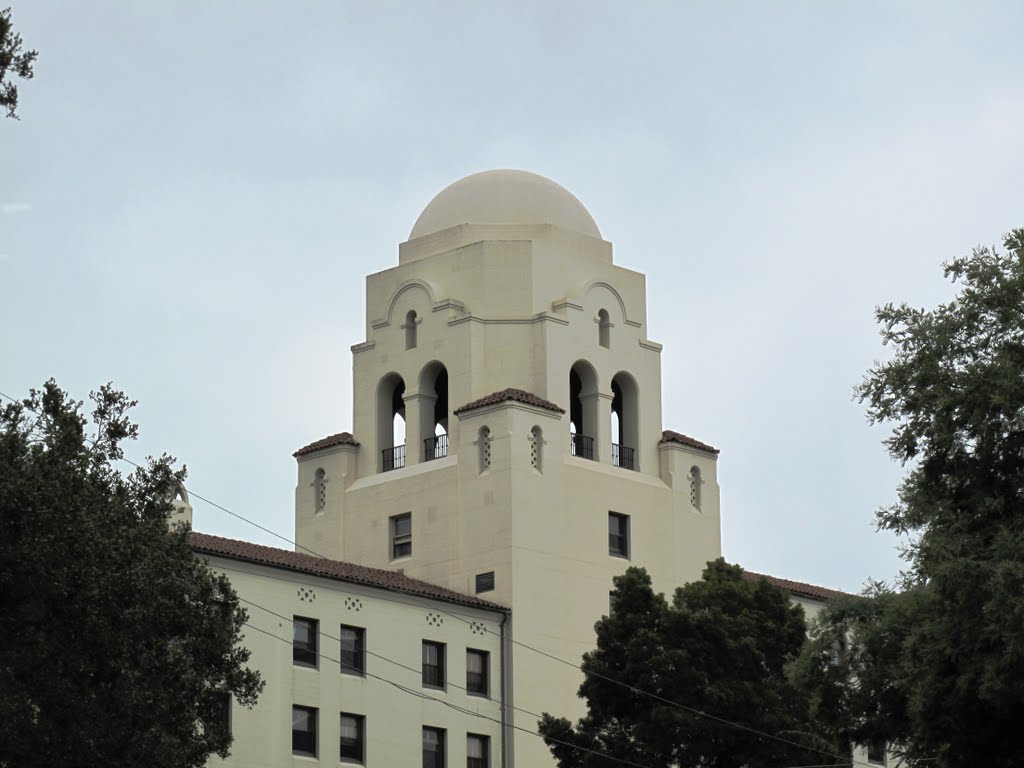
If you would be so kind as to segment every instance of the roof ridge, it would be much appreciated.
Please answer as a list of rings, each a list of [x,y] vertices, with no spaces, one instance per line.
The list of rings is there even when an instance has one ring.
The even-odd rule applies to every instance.
[[[477,399],[457,408],[452,412],[456,415],[490,405],[511,401],[533,406],[562,414],[566,413],[564,409],[556,404],[528,391],[517,388],[506,388]]]

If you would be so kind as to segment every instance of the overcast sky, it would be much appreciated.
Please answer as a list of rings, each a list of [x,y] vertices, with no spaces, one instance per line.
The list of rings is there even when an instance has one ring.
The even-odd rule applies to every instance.
[[[719,446],[724,555],[752,570],[849,590],[898,573],[896,540],[873,530],[874,510],[893,501],[902,469],[890,461],[851,390],[883,350],[873,317],[873,306],[895,299],[929,307],[952,296],[939,265],[1024,223],[1024,5],[1020,2],[465,2],[8,2],[17,28],[39,55],[35,80],[21,84],[20,121],[0,121],[0,390],[19,397],[51,376],[79,398],[109,380],[138,400],[142,439],[128,451],[135,458],[167,450],[188,464],[192,489],[290,538],[293,532],[294,448],[351,426],[351,344],[364,340],[364,274],[390,268],[422,207],[445,185],[474,171],[511,166],[547,175],[578,195],[613,245],[616,263],[648,274],[648,336],[663,344],[665,426]],[[196,529],[286,547],[269,535],[196,501]]]

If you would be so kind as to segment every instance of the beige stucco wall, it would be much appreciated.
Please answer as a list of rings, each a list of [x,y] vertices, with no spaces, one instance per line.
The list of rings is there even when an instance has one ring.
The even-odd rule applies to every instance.
[[[448,765],[465,765],[466,733],[489,735],[494,765],[499,765],[501,744],[500,710],[501,614],[217,557],[207,558],[213,569],[226,574],[240,597],[271,610],[273,614],[245,603],[250,624],[274,636],[246,627],[244,645],[251,651],[250,668],[259,670],[267,686],[252,711],[232,702],[232,729],[234,741],[228,760],[212,759],[209,764],[255,768],[273,768],[339,764],[339,712],[364,715],[367,766],[420,766],[422,726],[447,729]],[[444,692],[421,686],[421,640],[446,643],[448,681],[464,687],[466,648],[489,652],[491,697],[469,695],[450,684]],[[319,759],[291,755],[291,709],[294,704],[319,708]],[[292,625],[289,617],[298,615],[320,621],[319,669],[312,669],[292,664]],[[367,677],[340,674],[338,633],[341,624],[365,628]],[[483,716],[476,717],[401,691],[371,674]]]
[[[353,346],[353,434],[360,447],[340,446],[299,458],[296,498],[296,538],[300,546],[337,559],[386,568],[471,594],[476,574],[494,570],[497,589],[483,596],[513,608],[513,703],[526,710],[575,717],[582,713],[578,671],[528,650],[527,645],[575,663],[594,645],[593,623],[607,611],[612,577],[633,563],[647,568],[662,592],[700,576],[704,564],[721,553],[717,456],[676,444],[662,444],[660,346],[646,337],[645,276],[612,264],[610,243],[548,225],[498,226],[463,225],[402,244],[400,266],[367,277],[367,340]],[[595,437],[596,462],[569,455],[569,414],[508,402],[455,416],[451,411],[468,402],[509,387],[526,390],[569,410],[569,368],[582,359],[596,371],[597,423],[586,431]],[[423,431],[414,413],[422,401],[420,373],[435,360],[445,364],[449,380],[448,457],[421,462]],[[394,372],[405,381],[407,467],[380,472],[380,425],[390,414],[379,414],[377,390],[382,378]],[[611,378],[621,372],[633,377],[639,394],[636,412],[636,472],[611,465]],[[389,517],[412,512],[413,556],[391,560]],[[608,554],[608,512],[630,515],[630,559]],[[518,731],[514,749],[520,766],[553,765],[547,748],[535,737]],[[327,473],[327,505],[318,514],[313,499],[313,474],[319,467]],[[491,432],[491,466],[481,473],[478,438],[483,425]],[[531,429],[540,426],[544,440],[541,470],[531,464]],[[411,309],[418,315],[416,348],[406,349],[405,318]],[[702,470],[701,510],[691,504],[690,469]],[[611,322],[609,347],[599,345],[598,313],[604,308]],[[517,713],[515,725],[534,730],[537,718]]]

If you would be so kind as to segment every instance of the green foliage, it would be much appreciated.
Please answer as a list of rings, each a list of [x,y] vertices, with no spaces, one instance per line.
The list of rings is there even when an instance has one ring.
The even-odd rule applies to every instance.
[[[169,503],[185,474],[172,469],[173,458],[164,456],[124,477],[111,464],[122,457],[121,443],[138,435],[126,412],[135,404],[108,386],[93,394],[92,429],[76,403],[51,381],[24,401],[0,409],[0,767],[72,765],[110,768],[147,765],[181,768],[203,766],[211,753],[226,755],[232,739],[216,717],[227,692],[241,705],[252,706],[263,685],[258,674],[245,668],[250,653],[239,645],[246,615],[226,578],[215,574],[191,552],[186,525],[168,530]]]
[[[904,553],[909,565],[898,593],[881,588],[852,605],[837,605],[823,616],[823,623],[800,664],[801,676],[825,716],[862,744],[870,737],[889,739],[911,764],[939,768],[981,765],[998,767],[1024,765],[1024,733],[1017,724],[1024,707],[1024,228],[1006,235],[1003,253],[983,246],[945,266],[945,274],[960,286],[954,300],[929,311],[891,303],[876,311],[884,341],[895,348],[892,359],[871,369],[857,391],[872,421],[894,424],[886,444],[892,457],[912,465],[899,490],[899,503],[878,512],[879,527],[912,537]],[[844,632],[849,634],[851,652],[836,669],[824,663],[826,647]]]
[[[10,7],[0,11],[0,107],[7,109],[7,117],[18,119],[16,112],[18,104],[18,87],[12,82],[7,80],[8,72],[23,79],[31,79],[33,75],[33,66],[38,54],[34,51],[21,52],[22,40],[19,34],[13,31]]]
[[[788,594],[764,580],[748,581],[739,567],[718,560],[708,563],[702,580],[677,589],[671,604],[653,590],[646,570],[633,567],[615,579],[614,611],[596,623],[597,649],[584,655],[582,667],[587,674],[578,694],[587,701],[588,714],[575,725],[545,713],[539,729],[561,768],[593,768],[612,764],[606,758],[572,748],[580,747],[651,767],[690,766],[751,768],[828,763],[830,758],[815,750],[836,754],[834,745],[811,736],[807,718],[808,702],[787,678],[786,666],[796,659],[805,640],[803,609],[791,604]],[[797,743],[789,744],[728,725],[718,717]],[[614,680],[625,682],[662,700],[623,687]],[[717,718],[703,717],[696,712],[712,713]]]

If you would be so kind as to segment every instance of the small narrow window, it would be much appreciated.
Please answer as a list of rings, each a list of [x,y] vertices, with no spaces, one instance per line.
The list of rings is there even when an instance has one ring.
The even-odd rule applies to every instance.
[[[390,518],[392,559],[397,559],[411,556],[412,552],[411,512],[400,515]]]
[[[417,344],[417,322],[418,324],[417,314],[414,310],[410,310],[406,316],[406,320],[404,325],[406,342],[406,349],[409,350],[416,348]]]
[[[845,636],[840,635],[833,640],[831,649],[829,662],[831,666],[839,666],[846,660],[847,654],[847,644]]]
[[[697,466],[692,466],[690,472],[691,500],[691,504],[697,511],[701,511],[701,492],[703,483],[700,470]]]
[[[467,768],[489,768],[490,739],[487,735],[471,734],[467,734]]]
[[[629,558],[629,516],[613,512],[609,512],[608,522],[609,530],[609,554],[615,556]]]
[[[616,604],[616,592],[612,590],[609,594],[609,616],[614,615]]]
[[[314,480],[315,512],[319,513],[325,510],[326,504],[326,484],[325,469],[319,468],[315,471]]]
[[[530,439],[531,443],[531,463],[533,468],[539,472],[542,472],[543,452],[543,447],[544,443],[542,431],[540,427],[536,425],[532,427]]]
[[[318,712],[317,708],[295,705],[292,709],[292,754],[313,757],[317,757],[317,718]]]
[[[476,593],[492,591],[495,589],[495,575],[494,571],[491,571],[475,575],[475,589]]]
[[[422,641],[422,683],[424,687],[444,689],[445,685],[445,644],[436,642]]]
[[[365,632],[363,628],[341,625],[340,630],[340,665],[342,673],[363,676],[365,672]]]
[[[489,696],[489,653],[485,651],[467,649],[466,668],[467,679],[466,688],[467,693],[485,696]]]
[[[601,347],[610,348],[610,328],[611,326],[607,310],[601,309],[598,314],[599,334],[599,343]]]
[[[212,699],[210,707],[207,711],[208,715],[202,718],[202,725],[205,733],[221,733],[231,736],[231,693],[225,692],[215,692],[211,694]]]
[[[867,750],[867,759],[870,764],[884,766],[886,765],[885,750],[886,746],[884,741],[876,739],[869,743]]]
[[[340,758],[342,762],[352,763],[362,765],[365,759],[364,716],[341,712],[340,717]]]
[[[423,727],[422,736],[422,762],[423,768],[445,768],[446,762],[445,753],[446,729],[427,727]]]
[[[491,468],[491,434],[488,426],[484,426],[479,429],[477,445],[479,452],[479,470],[481,474]]]
[[[316,668],[317,659],[318,623],[315,619],[294,616],[293,621],[293,661],[294,665]]]

